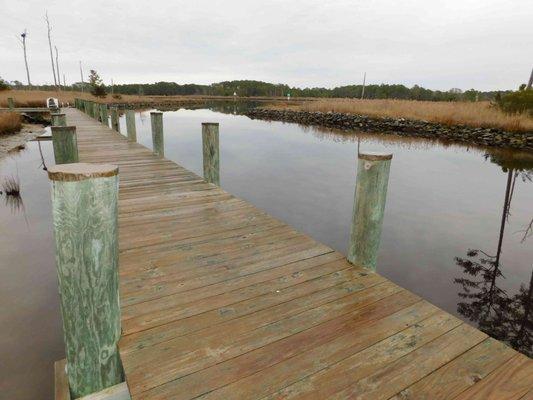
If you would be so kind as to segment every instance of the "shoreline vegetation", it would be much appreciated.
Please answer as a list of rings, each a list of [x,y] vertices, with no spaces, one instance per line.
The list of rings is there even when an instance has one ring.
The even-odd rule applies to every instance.
[[[103,97],[96,97],[87,92],[27,90],[10,90],[0,92],[0,107],[7,107],[7,97],[14,98],[16,107],[43,107],[46,97],[57,97],[61,103],[73,105],[75,97],[115,105],[124,105],[130,107],[155,107],[201,103],[212,100],[241,101],[251,100],[265,102],[265,106],[245,113],[252,118],[283,121],[339,129],[346,131],[351,130],[374,133],[384,133],[443,140],[487,146],[527,149],[533,149],[533,117],[527,113],[505,113],[490,101],[433,101],[378,99],[364,99],[300,98],[289,100],[283,97],[245,97],[198,95],[181,96],[108,94]]]

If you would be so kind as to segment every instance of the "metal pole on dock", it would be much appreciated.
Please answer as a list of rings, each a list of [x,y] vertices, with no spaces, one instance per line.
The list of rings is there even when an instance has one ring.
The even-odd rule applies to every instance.
[[[101,123],[107,126],[109,126],[108,109],[106,104],[100,104],[100,119]]]
[[[150,112],[151,122],[152,140],[153,146],[153,150],[154,154],[160,157],[164,157],[164,147],[163,124],[163,112]]]
[[[120,132],[120,127],[119,116],[117,107],[111,107],[111,128],[116,131],[119,132]]]
[[[15,106],[14,99],[12,97],[8,97],[10,98],[7,98],[8,108],[12,110],[16,107]]]
[[[375,270],[382,226],[392,154],[367,153],[358,155],[358,161],[356,185],[350,239],[347,259],[351,263]]]
[[[66,349],[68,383],[72,398],[78,398],[115,385],[123,381],[123,373],[117,346],[121,333],[118,279],[118,230],[117,225],[118,167],[113,165],[76,163],[52,166],[47,170],[52,186],[52,207],[57,269],[64,338]]]
[[[203,154],[203,163],[204,179],[208,182],[220,186],[219,155],[219,123],[202,123],[202,132]]]
[[[57,164],[78,163],[78,152],[77,143],[76,126],[52,126],[51,128],[55,162]]]
[[[134,110],[126,110],[126,118],[127,134],[128,140],[134,142],[137,140],[136,131],[135,118],[135,114]]]

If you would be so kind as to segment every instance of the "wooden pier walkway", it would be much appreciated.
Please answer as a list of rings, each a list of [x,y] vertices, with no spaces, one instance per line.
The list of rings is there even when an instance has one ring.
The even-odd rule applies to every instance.
[[[119,211],[120,287],[123,336],[120,342],[120,353],[132,399],[456,399],[533,400],[533,361],[377,274],[348,264],[343,255],[297,231],[167,159],[158,158],[148,149],[107,128],[76,109],[66,109],[68,125],[77,126],[80,162],[118,164],[120,169]]]

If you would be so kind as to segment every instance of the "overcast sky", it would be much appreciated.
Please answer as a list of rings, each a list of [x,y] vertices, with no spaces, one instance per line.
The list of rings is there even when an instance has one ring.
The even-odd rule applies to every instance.
[[[253,79],[304,87],[322,86],[329,87],[360,83],[366,70],[368,83],[402,83],[408,86],[416,84],[433,89],[474,88],[482,90],[515,89],[520,83],[527,82],[533,63],[533,0],[355,0],[351,1],[305,0],[264,1],[252,0],[189,0],[185,1],[83,0],[0,0],[0,77],[26,82],[22,51],[16,37],[27,27],[30,75],[34,84],[53,82],[44,17],[47,9],[53,26],[52,40],[59,50],[61,76],[65,74],[67,83],[80,80],[79,59],[87,73],[89,69],[97,69],[107,85],[112,78],[115,83],[168,81],[207,84],[223,80]]]

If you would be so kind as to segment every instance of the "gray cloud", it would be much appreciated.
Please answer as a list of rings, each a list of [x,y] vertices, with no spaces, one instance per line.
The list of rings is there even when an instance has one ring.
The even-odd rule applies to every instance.
[[[34,83],[51,83],[52,77],[43,17],[47,7],[53,26],[52,37],[60,52],[60,67],[68,82],[79,81],[78,61],[82,60],[85,70],[96,68],[106,82],[151,82],[163,80],[185,83],[207,83],[235,79],[255,79],[301,86],[336,86],[361,82],[365,70],[370,83],[403,83],[409,86],[416,84],[435,89],[464,88],[474,87],[485,90],[514,88],[527,80],[532,66],[533,37],[531,27],[532,1],[487,0],[335,1],[298,0],[284,1],[199,0],[195,1],[72,1],[0,0],[2,23],[0,27],[0,74],[4,79],[25,81],[22,51],[15,37],[27,27],[30,71]]]

